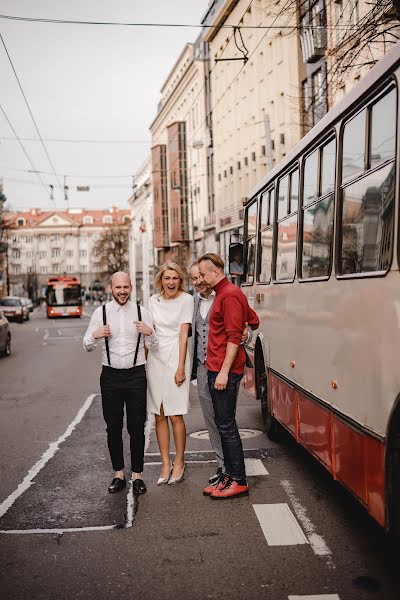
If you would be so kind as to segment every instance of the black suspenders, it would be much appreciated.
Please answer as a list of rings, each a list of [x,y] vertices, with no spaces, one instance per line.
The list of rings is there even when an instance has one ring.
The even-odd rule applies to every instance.
[[[139,349],[141,334],[139,333],[136,346],[134,358],[133,367],[136,367],[137,358]],[[105,344],[108,363],[108,364],[111,368],[110,356],[109,345],[108,337],[105,337]],[[104,327],[107,324],[106,319],[106,306],[104,303],[102,306],[103,322]],[[137,303],[138,320],[141,321],[141,308],[139,304]]]

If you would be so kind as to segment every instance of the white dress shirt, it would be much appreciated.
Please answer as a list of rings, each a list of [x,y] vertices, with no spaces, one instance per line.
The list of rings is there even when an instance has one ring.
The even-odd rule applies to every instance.
[[[106,318],[107,324],[110,328],[111,334],[109,338],[109,350],[111,367],[117,369],[128,369],[133,367],[135,352],[137,343],[138,333],[134,322],[138,320],[137,305],[129,300],[123,305],[119,305],[114,299],[106,304]],[[93,332],[103,325],[102,305],[93,312],[87,331],[83,340],[83,346],[88,351],[92,351],[97,347],[97,343],[101,342],[103,347],[102,356],[102,364],[108,367],[108,360],[106,351],[104,338],[97,339],[93,338]],[[144,346],[144,340],[148,349],[153,348],[158,344],[157,336],[154,332],[149,336],[141,335],[138,354],[136,364],[137,366],[145,364],[146,360]],[[153,329],[153,325],[151,314],[147,309],[141,306],[141,320]]]
[[[216,294],[216,293],[213,289],[212,291],[208,298],[199,293],[198,292],[198,296],[200,301],[200,314],[204,321],[205,320],[214,301]]]

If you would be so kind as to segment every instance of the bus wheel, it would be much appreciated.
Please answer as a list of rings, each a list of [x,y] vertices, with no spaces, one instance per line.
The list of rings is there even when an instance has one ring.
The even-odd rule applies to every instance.
[[[282,436],[282,429],[279,423],[272,414],[270,410],[268,398],[268,392],[267,377],[264,365],[257,378],[257,387],[258,397],[261,403],[261,407],[264,429],[270,439],[277,442],[281,440]]]
[[[388,467],[387,471],[388,481],[387,491],[388,495],[389,519],[389,531],[392,542],[398,547],[400,547],[400,404],[399,404],[392,418],[389,430],[388,451]]]

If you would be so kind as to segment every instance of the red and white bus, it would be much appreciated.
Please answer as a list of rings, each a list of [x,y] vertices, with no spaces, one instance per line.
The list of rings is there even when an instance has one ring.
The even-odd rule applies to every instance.
[[[400,159],[399,122],[400,43],[363,78],[341,103],[328,113],[256,187],[245,205],[243,290],[261,319],[260,329],[252,343],[254,370],[250,375],[250,383],[260,401],[267,433],[273,438],[283,426],[327,468],[335,478],[350,490],[380,524],[396,534],[400,535],[400,382],[399,163]],[[231,245],[230,254],[239,248]]]
[[[46,291],[47,318],[66,317],[80,317],[82,314],[82,301],[80,280],[76,277],[59,277],[56,276],[48,278],[48,283]]]

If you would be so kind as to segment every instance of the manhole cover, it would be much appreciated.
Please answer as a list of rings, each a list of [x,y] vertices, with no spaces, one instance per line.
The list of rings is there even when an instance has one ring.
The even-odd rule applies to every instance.
[[[246,439],[255,437],[259,436],[263,434],[263,432],[259,430],[247,429],[239,429],[239,434],[242,439]],[[209,440],[209,434],[207,430],[201,430],[201,431],[190,433],[189,437],[200,440]]]

